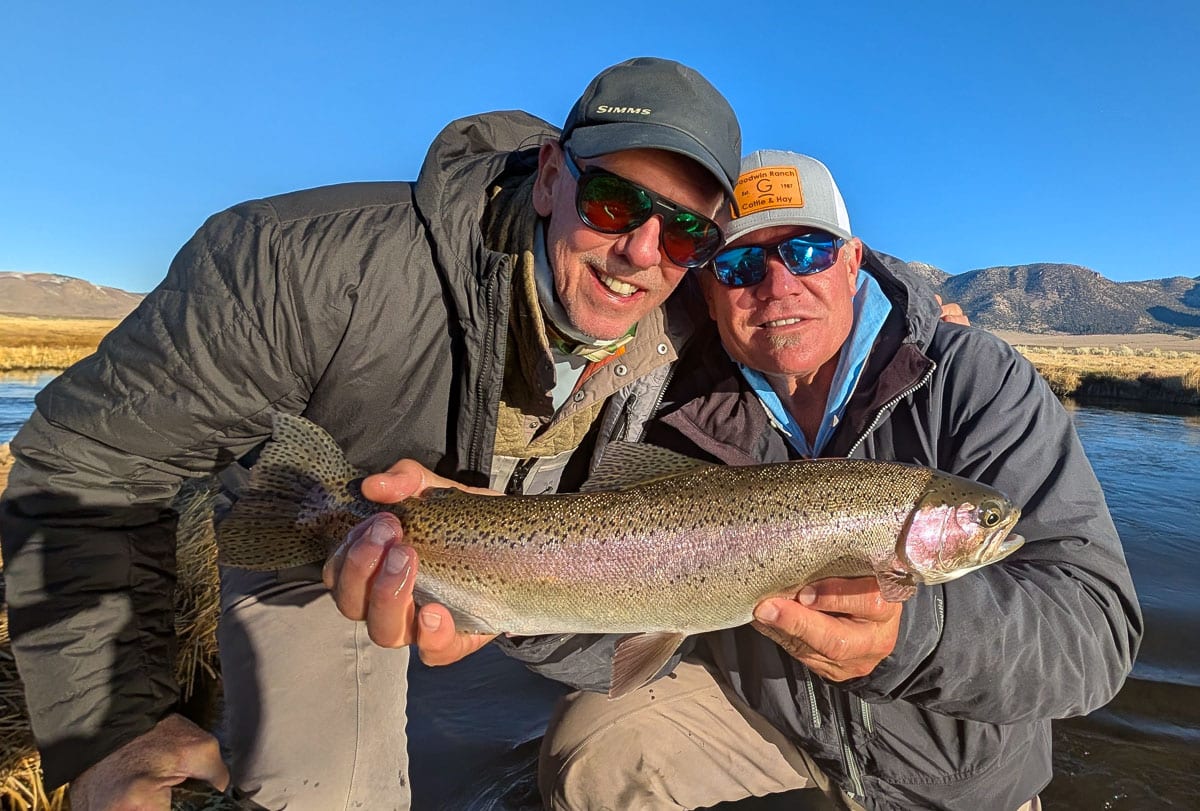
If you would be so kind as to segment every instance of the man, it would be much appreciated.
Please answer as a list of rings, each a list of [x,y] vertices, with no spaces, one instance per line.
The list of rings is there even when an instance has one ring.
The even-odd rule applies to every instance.
[[[883,459],[926,465],[994,485],[1024,507],[1017,529],[1028,542],[1008,559],[942,585],[924,586],[907,603],[884,603],[874,579],[827,579],[756,607],[753,625],[704,635],[672,674],[617,702],[589,691],[567,697],[545,739],[540,783],[548,808],[688,808],[809,787],[824,789],[840,805],[878,809],[1032,809],[1051,776],[1050,719],[1084,714],[1110,701],[1132,666],[1143,624],[1121,546],[1102,494],[1065,411],[1027,361],[987,332],[959,326],[900,261],[872,252],[853,236],[842,197],[824,165],[796,153],[763,151],[744,159],[734,198],[741,212],[727,229],[728,242],[700,283],[720,337],[694,344],[680,362],[657,417],[641,439],[712,461],[746,464],[823,456]],[[557,676],[595,690],[606,674],[581,670]]]
[[[621,63],[597,75],[570,112],[562,131],[523,113],[486,114],[452,123],[435,140],[416,183],[353,184],[252,201],[213,217],[179,253],[165,280],[89,357],[40,393],[37,411],[11,445],[16,458],[4,504],[2,534],[12,634],[48,784],[71,783],[75,811],[167,807],[170,786],[192,776],[223,786],[230,780],[213,737],[173,712],[179,691],[171,675],[174,517],[168,505],[182,478],[225,469],[232,486],[270,432],[272,411],[303,414],[327,428],[359,468],[378,471],[405,457],[460,481],[510,492],[542,492],[579,482],[610,396],[632,383],[661,384],[687,333],[661,306],[688,269],[709,261],[721,242],[714,216],[727,205],[740,155],[740,130],[728,102],[701,75],[672,61],[644,58]],[[394,528],[377,522],[355,536],[322,575],[316,566],[264,575],[224,571],[220,639],[233,781],[271,809],[406,808],[409,803],[404,733],[407,643],[415,641],[427,662],[450,662],[476,649],[482,640],[454,634],[444,608],[426,605],[415,622],[411,610],[412,551],[394,544]],[[420,489],[401,464],[390,479]]]

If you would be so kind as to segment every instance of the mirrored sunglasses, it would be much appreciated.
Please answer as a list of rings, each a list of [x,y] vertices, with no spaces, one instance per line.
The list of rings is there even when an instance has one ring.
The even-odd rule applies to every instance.
[[[720,248],[722,237],[718,226],[714,221],[617,175],[595,167],[581,170],[568,150],[563,148],[564,164],[577,183],[576,204],[578,216],[589,228],[604,234],[622,234],[634,231],[656,214],[662,215],[661,245],[666,256],[676,265],[687,268],[695,268],[707,264]]]
[[[845,244],[845,240],[824,232],[813,232],[784,240],[773,246],[752,246],[732,248],[719,252],[713,259],[712,270],[718,281],[728,287],[744,287],[758,284],[766,277],[768,252],[773,251],[778,254],[787,270],[794,276],[805,276],[819,273],[831,267],[836,262],[840,248]]]

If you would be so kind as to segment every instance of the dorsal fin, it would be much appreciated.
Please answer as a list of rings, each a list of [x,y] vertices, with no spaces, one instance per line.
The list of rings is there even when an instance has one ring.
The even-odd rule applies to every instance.
[[[600,461],[593,473],[580,489],[581,492],[590,492],[621,489],[694,471],[717,466],[688,456],[653,445],[620,441],[615,441],[606,445]]]

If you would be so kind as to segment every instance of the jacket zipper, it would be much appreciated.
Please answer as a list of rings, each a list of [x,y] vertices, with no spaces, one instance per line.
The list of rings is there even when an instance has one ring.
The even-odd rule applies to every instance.
[[[878,409],[872,422],[863,432],[845,454],[849,459],[865,439],[879,424],[884,414],[905,398],[925,385],[937,369],[937,364],[930,360],[931,366],[918,381]]]
[[[834,718],[847,775],[851,782],[852,792],[856,800],[861,799],[865,794],[860,771],[850,744],[848,724],[845,724],[839,702],[834,700]],[[919,380],[877,410],[871,423],[860,435],[845,455],[850,458],[858,448],[878,425],[886,413],[904,399],[925,385],[937,369],[937,364],[931,361],[931,366]],[[863,719],[864,728],[868,734],[873,734],[873,726],[871,710],[868,704],[860,698],[854,697],[859,704]],[[938,604],[939,617],[938,622],[942,620],[941,613],[943,609],[940,600]]]
[[[669,364],[664,378],[658,389],[656,397],[650,410],[641,424],[641,429],[638,437],[632,440],[628,435],[632,421],[631,416],[632,411],[639,399],[637,393],[631,393],[627,399],[623,409],[622,423],[614,433],[614,437],[619,436],[622,441],[639,441],[645,434],[645,428],[654,417],[660,407],[678,364],[678,360]]]
[[[848,778],[851,782],[853,799],[860,800],[865,794],[858,765],[854,757],[850,743],[849,734],[849,726],[845,721],[843,712],[841,708],[841,702],[837,700],[838,694],[834,692],[834,721]]]
[[[802,667],[811,716],[813,720],[814,729],[821,729],[822,725],[822,720],[818,708],[816,693],[811,674],[807,667]]]

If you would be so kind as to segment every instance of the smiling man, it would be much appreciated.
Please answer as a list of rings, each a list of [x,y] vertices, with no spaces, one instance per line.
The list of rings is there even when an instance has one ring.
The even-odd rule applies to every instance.
[[[452,122],[432,144],[417,181],[334,186],[245,203],[212,217],[178,254],[165,279],[91,357],[66,372],[39,395],[37,411],[11,444],[15,459],[0,523],[12,637],[49,786],[71,781],[73,809],[168,809],[170,786],[192,776],[224,786],[230,779],[213,736],[174,713],[179,694],[172,672],[175,516],[169,505],[182,479],[222,471],[234,497],[242,469],[270,434],[273,411],[301,414],[325,427],[359,469],[380,471],[405,457],[456,480],[516,494],[574,487],[636,389],[651,403],[688,335],[687,322],[662,306],[685,274],[711,260],[721,241],[715,218],[726,207],[738,169],[740,130],[727,100],[696,71],[672,61],[642,57],[606,69],[590,83],[559,130],[522,112],[490,113]],[[356,531],[327,565],[264,574],[223,570],[220,642],[232,781],[268,809],[408,808],[410,799],[405,740],[405,686],[410,642],[432,663],[454,662],[487,640],[456,635],[444,607],[411,605],[414,560],[394,521],[375,521]],[[381,497],[420,491],[422,479],[403,466],[369,493]]]
[[[1035,810],[1052,773],[1050,720],[1089,712],[1111,700],[1130,670],[1142,630],[1141,616],[1124,555],[1101,491],[1065,410],[1030,364],[1004,342],[981,330],[965,327],[901,261],[869,250],[853,233],[841,194],[824,164],[796,152],[760,151],[745,158],[734,194],[741,212],[727,228],[728,244],[707,267],[700,284],[719,335],[694,343],[682,359],[643,440],[710,461],[739,465],[818,457],[870,458],[925,465],[993,485],[1024,509],[1016,530],[1028,540],[1011,557],[948,583],[923,587],[905,603],[884,602],[875,579],[827,579],[756,607],[754,624],[695,637],[693,651],[667,677],[615,702],[603,695],[610,673],[602,664],[557,675],[585,690],[565,698],[546,736],[539,779],[547,807],[558,809],[680,809],[790,791],[824,791],[842,808]]]

